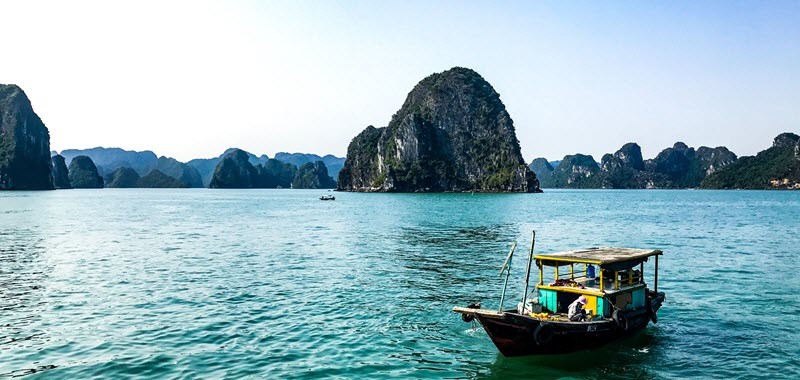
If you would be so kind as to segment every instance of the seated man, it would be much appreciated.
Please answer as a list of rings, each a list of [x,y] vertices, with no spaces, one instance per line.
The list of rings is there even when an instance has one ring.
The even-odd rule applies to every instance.
[[[587,302],[586,297],[582,295],[568,306],[568,317],[570,321],[582,321],[586,320],[585,314],[583,307]]]

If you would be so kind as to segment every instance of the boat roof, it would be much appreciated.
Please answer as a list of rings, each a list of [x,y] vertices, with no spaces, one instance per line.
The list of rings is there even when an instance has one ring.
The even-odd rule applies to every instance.
[[[601,266],[615,263],[635,261],[645,261],[648,257],[662,255],[663,251],[652,249],[622,248],[616,247],[593,247],[583,249],[553,253],[534,255],[535,259],[545,265],[565,265],[571,263],[583,263],[601,265]]]

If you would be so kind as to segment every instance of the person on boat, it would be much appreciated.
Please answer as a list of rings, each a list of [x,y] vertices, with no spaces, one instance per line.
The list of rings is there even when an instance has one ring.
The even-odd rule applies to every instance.
[[[587,318],[585,316],[585,312],[582,307],[588,302],[585,296],[581,295],[581,296],[568,306],[568,317],[570,321],[583,321]]]

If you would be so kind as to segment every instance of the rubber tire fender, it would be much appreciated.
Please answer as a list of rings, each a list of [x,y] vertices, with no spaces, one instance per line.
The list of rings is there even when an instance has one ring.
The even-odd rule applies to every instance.
[[[546,323],[540,323],[534,331],[533,335],[535,343],[540,346],[548,344],[552,340],[555,335],[555,329],[552,324]]]
[[[656,313],[653,308],[652,305],[652,303],[648,301],[646,306],[647,308],[647,312],[650,319],[654,324],[656,324],[658,319]]]
[[[618,309],[613,312],[612,318],[619,328],[623,330],[623,331],[627,331],[629,327],[628,320],[624,313],[620,310]]]
[[[471,314],[470,315],[464,314],[462,314],[461,317],[463,321],[468,323],[471,322],[475,319],[475,316]],[[474,309],[480,309],[482,305],[478,302],[473,302],[468,305],[467,308]]]

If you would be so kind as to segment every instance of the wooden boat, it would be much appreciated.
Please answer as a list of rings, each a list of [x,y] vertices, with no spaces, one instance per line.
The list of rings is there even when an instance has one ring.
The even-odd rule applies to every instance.
[[[665,293],[657,291],[658,275],[658,257],[663,254],[661,250],[645,249],[598,247],[571,251],[537,255],[533,254],[535,235],[534,231],[528,262],[523,294],[525,302],[519,302],[517,309],[504,309],[503,305],[515,243],[500,272],[506,272],[506,281],[498,310],[482,309],[479,304],[472,304],[467,307],[454,307],[453,311],[461,314],[465,322],[478,321],[501,353],[508,357],[531,355],[561,354],[596,348],[633,335],[642,330],[651,322],[657,323],[657,312],[665,300]],[[571,322],[566,313],[568,306],[581,296],[585,297],[585,320]],[[644,263],[654,257],[653,286],[652,290],[644,283]],[[539,268],[538,283],[529,295],[528,289],[532,264]],[[545,284],[545,268],[553,270],[552,282]]]
[[[322,196],[318,199],[325,201],[331,200],[335,200],[335,196],[331,195],[326,195]]]

